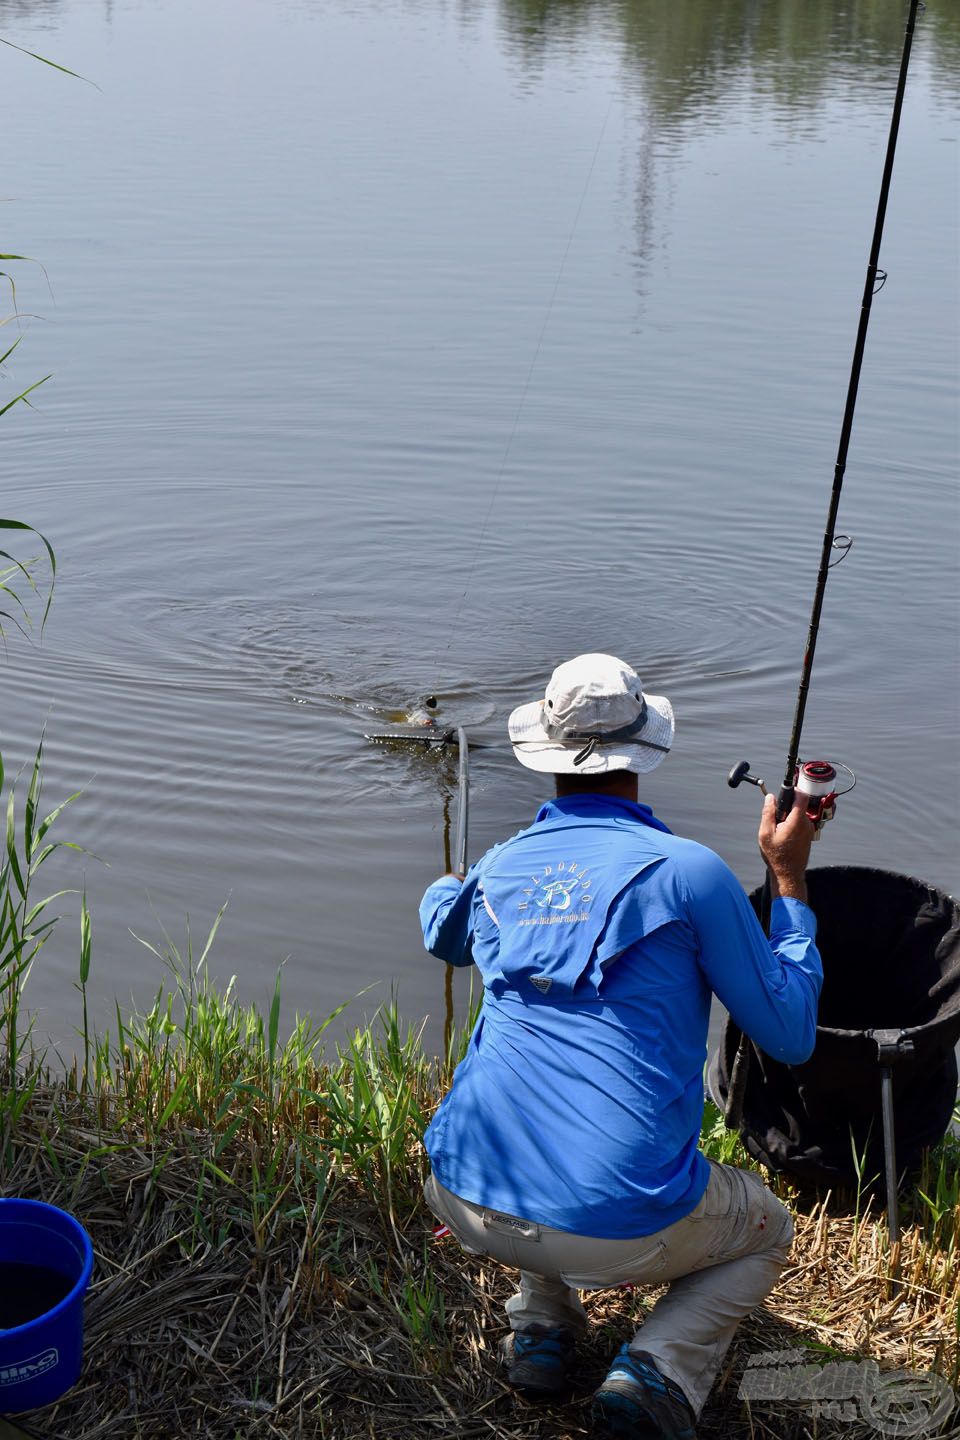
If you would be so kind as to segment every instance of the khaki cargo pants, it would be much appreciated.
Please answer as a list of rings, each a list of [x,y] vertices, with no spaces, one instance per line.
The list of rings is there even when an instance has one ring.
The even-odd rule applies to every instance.
[[[520,1270],[520,1289],[505,1305],[510,1324],[515,1330],[533,1323],[582,1331],[588,1321],[577,1291],[631,1284],[668,1287],[630,1343],[633,1348],[651,1353],[662,1372],[681,1386],[697,1416],[701,1411],[737,1325],[770,1293],[786,1263],[793,1235],[792,1217],[755,1173],[711,1162],[711,1175],[705,1194],[691,1214],[656,1234],[625,1240],[579,1236],[485,1208],[454,1196],[431,1175],[424,1186],[426,1203],[469,1253],[485,1254]]]

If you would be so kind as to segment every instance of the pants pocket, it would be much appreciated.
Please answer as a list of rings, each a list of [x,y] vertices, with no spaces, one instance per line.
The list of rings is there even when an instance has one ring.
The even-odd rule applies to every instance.
[[[713,1260],[737,1252],[747,1221],[748,1199],[743,1172],[732,1166],[718,1165],[711,1168],[711,1182],[708,1189],[704,1218],[708,1223],[706,1254]]]
[[[703,1199],[684,1223],[700,1234],[700,1248],[703,1258],[697,1268],[735,1258],[741,1255],[772,1248],[783,1238],[788,1246],[792,1229],[789,1213],[768,1189],[759,1173],[711,1162],[711,1177]]]

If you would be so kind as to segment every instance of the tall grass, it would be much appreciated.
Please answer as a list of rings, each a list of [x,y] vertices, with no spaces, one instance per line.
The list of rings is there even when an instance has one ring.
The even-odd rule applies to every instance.
[[[420,1138],[471,1031],[464,1025],[449,1056],[435,1059],[424,1050],[420,1028],[403,1025],[395,997],[368,1023],[341,1031],[347,1008],[341,1005],[319,1025],[302,1016],[283,1025],[280,971],[262,1008],[241,1002],[233,980],[219,988],[208,973],[222,912],[201,943],[141,943],[162,973],[148,1007],[117,1015],[108,1032],[82,1034],[83,1047],[67,1076],[55,1077],[22,1055],[21,1070],[33,1078],[15,1147],[21,1172],[32,1176],[37,1154],[77,1213],[109,1214],[118,1234],[116,1259],[150,1315],[147,1286],[163,1282],[155,1260],[160,1245],[187,1303],[209,1273],[211,1316],[201,1334],[203,1354],[219,1349],[234,1323],[234,1304],[263,1307],[263,1343],[246,1320],[244,1352],[283,1392],[283,1350],[277,1363],[276,1338],[307,1355],[319,1316],[327,1316],[324,1345],[339,1347],[344,1375],[378,1375],[424,1403],[416,1384],[443,1385],[456,1406],[456,1378],[463,1366],[462,1334],[474,1308],[494,1326],[489,1268],[462,1258],[454,1241],[432,1242],[420,1194],[426,1164]],[[801,1343],[844,1358],[878,1350],[894,1367],[931,1366],[956,1382],[960,1286],[956,1208],[960,1187],[960,1142],[949,1136],[932,1154],[904,1225],[903,1297],[910,1308],[909,1350],[904,1349],[887,1292],[888,1266],[882,1222],[818,1201],[810,1208],[797,1202],[797,1257],[772,1312],[786,1329],[767,1346]],[[707,1105],[702,1140],[705,1154],[728,1163],[751,1164],[715,1107]],[[618,1344],[633,1323],[622,1308],[631,1302],[616,1293],[590,1299],[600,1319],[609,1314]],[[89,975],[89,924],[81,930],[81,993]],[[469,1352],[473,1387],[487,1362],[475,1347]],[[218,1268],[225,1304],[213,1310]],[[121,1349],[123,1327],[102,1332]],[[112,1302],[119,1278],[103,1281]],[[213,1370],[208,1383],[216,1394],[220,1370]]]
[[[10,1123],[15,1121],[37,1076],[30,1052],[31,1020],[22,1021],[22,992],[33,963],[49,940],[60,918],[54,904],[70,891],[60,890],[37,899],[36,890],[41,869],[59,848],[80,849],[71,842],[51,838],[51,831],[64,810],[76,798],[74,794],[43,815],[42,743],[40,739],[23,802],[19,804],[16,780],[7,785],[2,758],[0,754],[0,799],[5,819],[3,848],[0,852],[0,1031],[3,1037],[3,1051],[0,1057],[0,1109]]]
[[[469,1021],[445,1060],[429,1059],[421,1044],[421,1029],[402,1024],[395,997],[371,1020],[331,1045],[328,1032],[347,1007],[341,1004],[319,1024],[299,1015],[281,1036],[281,971],[267,1010],[239,1002],[233,978],[223,989],[211,983],[207,962],[223,916],[222,910],[199,948],[189,933],[181,946],[166,934],[161,945],[140,941],[162,974],[149,1006],[124,1015],[117,1006],[113,1024],[101,1033],[91,1032],[85,994],[90,970],[91,926],[85,896],[81,904],[80,992],[83,1012],[82,1049],[66,1077],[66,1091],[85,1098],[105,1144],[140,1143],[155,1151],[161,1168],[165,1147],[188,1148],[198,1160],[209,1185],[198,1192],[189,1217],[194,1233],[213,1243],[229,1224],[241,1220],[261,1248],[279,1211],[318,1222],[332,1173],[350,1173],[391,1228],[396,1227],[398,1206],[408,1211],[418,1196],[425,1172],[420,1140],[439,1092],[468,1042]],[[26,974],[22,965],[9,976],[10,1015],[18,1015],[17,980]],[[22,1056],[28,1035],[20,1035],[17,1053]]]
[[[40,541],[44,554],[22,559],[0,548],[0,571],[0,640],[5,634],[3,622],[7,621],[22,630],[31,628],[30,601],[42,593],[36,577],[39,566],[45,566],[48,572],[44,582],[46,595],[42,610],[41,631],[49,613],[56,579],[56,557],[50,542],[30,525],[20,520],[0,519],[0,530],[32,534]],[[6,268],[0,271],[0,281],[5,281],[10,300],[11,312],[0,317],[0,331],[9,325],[21,326],[25,317],[18,304],[15,272]],[[48,373],[7,398],[0,394],[0,417],[6,416],[18,406],[31,407],[31,396],[52,377]],[[36,60],[73,78],[84,79],[66,67],[0,37],[0,45]],[[39,265],[38,261],[27,255],[1,250],[0,263],[5,266]],[[0,353],[0,375],[20,345],[23,337],[19,336]]]

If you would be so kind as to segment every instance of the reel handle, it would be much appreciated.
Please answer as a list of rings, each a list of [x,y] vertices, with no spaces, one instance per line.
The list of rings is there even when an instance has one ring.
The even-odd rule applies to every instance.
[[[798,764],[793,773],[793,784],[782,784],[777,795],[775,811],[777,823],[782,823],[794,807],[799,792],[804,802],[807,815],[815,827],[814,839],[819,838],[824,824],[835,816],[838,794],[846,794],[856,782],[856,777],[848,767],[828,761],[818,760]],[[769,792],[762,778],[749,773],[749,762],[744,760],[737,763],[728,773],[727,782],[731,788],[737,788],[744,782],[756,785],[766,797]],[[838,769],[845,771],[852,782],[844,789],[838,789]]]
[[[744,760],[737,763],[728,773],[727,782],[731,788],[738,788],[741,783],[746,782],[757,786],[765,796],[768,792],[765,783],[762,778],[749,773],[749,761]]]

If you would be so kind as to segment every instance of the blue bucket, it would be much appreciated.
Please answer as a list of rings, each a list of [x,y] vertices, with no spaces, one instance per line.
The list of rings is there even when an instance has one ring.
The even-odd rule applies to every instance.
[[[0,1413],[13,1413],[48,1405],[60,1398],[79,1379],[83,1345],[83,1299],[92,1274],[93,1246],[84,1229],[71,1215],[45,1203],[23,1199],[0,1199]]]

